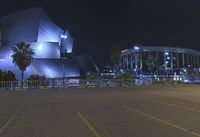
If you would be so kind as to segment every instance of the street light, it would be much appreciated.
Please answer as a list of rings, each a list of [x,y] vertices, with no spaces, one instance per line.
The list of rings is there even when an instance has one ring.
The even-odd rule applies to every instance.
[[[169,55],[169,53],[167,52],[165,52],[165,55]]]
[[[66,58],[62,58],[63,68],[63,88],[65,83],[65,81],[64,83],[65,79],[65,60],[68,58],[64,57]]]
[[[134,46],[135,51],[136,50],[139,50],[139,47],[138,46]]]
[[[69,36],[66,35],[63,35],[62,33],[61,38],[65,39]]]

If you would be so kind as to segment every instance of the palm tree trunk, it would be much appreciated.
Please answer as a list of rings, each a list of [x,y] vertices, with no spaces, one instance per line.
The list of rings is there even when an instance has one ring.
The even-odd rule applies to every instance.
[[[21,89],[23,89],[23,83],[24,75],[24,71],[21,71]]]

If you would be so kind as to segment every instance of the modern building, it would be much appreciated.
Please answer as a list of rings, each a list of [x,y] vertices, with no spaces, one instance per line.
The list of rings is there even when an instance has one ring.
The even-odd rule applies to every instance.
[[[167,47],[155,47],[135,45],[130,49],[126,49],[121,51],[120,59],[120,63],[119,64],[121,69],[127,71],[135,72],[137,74],[142,74],[150,72],[151,67],[146,63],[146,62],[152,58],[152,59],[156,59],[158,61],[158,65],[157,69],[160,71],[163,70],[161,71],[169,72],[169,74],[174,74],[174,73],[178,74],[183,71],[185,72],[189,70],[193,70],[193,71],[198,73],[199,72],[200,64],[200,52],[195,50],[185,48]]]
[[[11,56],[12,52],[11,48],[17,43],[23,41],[30,44],[35,53],[33,63],[29,66],[25,72],[25,78],[26,78],[33,74],[38,75],[43,75],[48,78],[71,77],[80,77],[80,68],[75,56],[73,56],[73,39],[70,35],[68,31],[65,31],[58,26],[52,21],[41,7],[32,8],[24,10],[13,13],[0,18],[0,70],[8,70],[13,71],[18,79],[20,78],[20,74],[19,69],[16,65],[13,64]]]

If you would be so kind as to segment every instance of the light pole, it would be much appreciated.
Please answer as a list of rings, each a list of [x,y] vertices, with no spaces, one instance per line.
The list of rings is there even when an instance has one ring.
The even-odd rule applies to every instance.
[[[62,50],[66,48],[62,47],[65,46],[63,44],[65,43],[65,39],[69,38],[68,37],[66,34],[62,34],[61,37],[61,41],[60,50],[62,62],[63,64],[62,63],[63,67],[63,88],[65,83],[64,80],[65,82],[65,60],[67,59],[66,54],[66,50],[64,51]]]
[[[63,65],[62,63],[63,71],[63,77],[62,75],[63,79],[63,88],[65,84],[65,63],[67,59],[66,57],[63,57],[62,60]]]
[[[138,65],[139,53],[139,49],[140,51],[139,45],[138,47],[137,45],[133,47],[135,51],[135,68],[136,78],[138,74]],[[141,66],[140,65],[140,67],[141,67]]]
[[[63,57],[63,87],[64,89],[64,85],[65,73],[65,59]]]

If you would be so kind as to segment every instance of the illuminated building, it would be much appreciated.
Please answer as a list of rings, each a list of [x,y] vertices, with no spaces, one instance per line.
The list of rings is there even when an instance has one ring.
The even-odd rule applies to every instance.
[[[120,64],[119,64],[121,69],[129,71],[136,72],[139,74],[150,72],[150,66],[147,65],[146,61],[150,59],[151,58],[157,59],[158,60],[158,64],[157,71],[163,71],[168,72],[171,74],[177,73],[184,72],[188,70],[192,70],[196,72],[199,72],[200,64],[200,52],[195,50],[185,48],[167,47],[151,47],[136,45],[135,45],[130,49],[126,49],[122,51],[121,50],[120,60]]]
[[[63,30],[52,21],[41,7],[36,7],[38,8],[33,8],[20,11],[10,14],[0,18],[0,70],[8,70],[13,71],[18,79],[20,78],[20,74],[19,69],[16,65],[14,65],[11,58],[12,52],[11,48],[17,43],[23,41],[26,43],[30,44],[35,53],[33,62],[27,69],[25,72],[25,78],[26,78],[33,74],[38,75],[43,75],[48,78],[71,77],[80,77],[80,71],[78,62],[76,61],[76,57],[73,56],[73,39],[70,35],[68,31]]]

